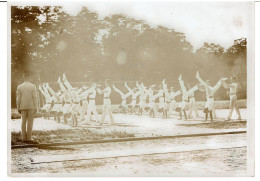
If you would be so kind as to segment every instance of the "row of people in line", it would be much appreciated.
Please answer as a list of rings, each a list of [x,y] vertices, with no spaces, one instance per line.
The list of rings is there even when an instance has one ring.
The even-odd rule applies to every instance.
[[[226,83],[226,78],[221,78],[215,86],[211,86],[209,81],[204,82],[201,78],[197,71],[196,77],[199,82],[193,87],[188,86],[186,89],[181,74],[178,80],[181,89],[175,92],[174,88],[170,87],[170,92],[164,79],[159,86],[159,90],[155,90],[156,85],[151,85],[147,87],[142,83],[140,84],[136,81],[136,87],[130,88],[125,82],[125,87],[127,88],[127,92],[125,93],[117,88],[108,80],[105,81],[105,89],[101,90],[99,85],[93,82],[90,87],[84,86],[79,89],[71,86],[64,73],[62,79],[58,79],[60,90],[55,93],[48,83],[39,86],[39,89],[45,99],[46,104],[41,109],[47,119],[52,114],[57,121],[60,122],[60,117],[64,116],[64,122],[66,125],[70,116],[72,119],[73,126],[78,126],[78,115],[80,115],[80,119],[89,125],[91,118],[97,122],[97,124],[102,125],[104,121],[107,112],[109,113],[110,119],[110,125],[115,123],[112,113],[110,96],[111,92],[111,87],[118,93],[120,94],[122,101],[120,106],[123,113],[126,113],[129,107],[132,114],[138,108],[138,115],[142,116],[144,111],[149,112],[150,117],[154,117],[157,110],[156,103],[155,105],[156,99],[159,99],[158,112],[162,113],[163,118],[168,118],[173,111],[179,112],[180,118],[181,120],[183,117],[187,120],[186,110],[189,106],[189,111],[188,118],[190,118],[193,110],[198,118],[199,116],[196,103],[194,96],[194,92],[198,90],[206,91],[206,102],[204,111],[205,115],[205,120],[207,121],[209,113],[211,121],[216,117],[214,103],[214,95],[221,85],[228,89],[230,93],[230,111],[227,119],[231,118],[233,110],[236,109],[238,115],[238,119],[241,119],[240,113],[236,102],[238,97],[236,95],[238,84],[233,77],[231,80],[231,85]],[[100,120],[98,120],[98,115],[96,109],[95,97],[97,93],[104,95],[103,101],[102,116]],[[175,101],[175,97],[181,95],[182,95],[182,100],[179,104]],[[131,96],[131,102],[128,106],[126,99]],[[137,103],[137,97],[139,97],[139,103]]]

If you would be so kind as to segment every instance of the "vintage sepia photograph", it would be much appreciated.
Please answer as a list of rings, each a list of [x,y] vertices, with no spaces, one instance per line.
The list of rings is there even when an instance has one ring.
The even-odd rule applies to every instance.
[[[19,176],[155,176],[254,176],[254,19],[254,2],[248,1],[229,2],[147,1],[110,1],[49,2],[45,1],[34,3],[8,2],[8,24],[9,42],[8,49],[9,78],[8,160],[8,176]]]

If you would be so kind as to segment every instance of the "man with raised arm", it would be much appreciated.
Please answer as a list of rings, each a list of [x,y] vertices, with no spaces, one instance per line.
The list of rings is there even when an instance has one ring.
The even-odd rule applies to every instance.
[[[223,86],[225,89],[229,89],[230,103],[230,110],[228,116],[226,120],[230,120],[234,109],[236,110],[238,117],[239,121],[241,118],[241,117],[239,109],[237,105],[237,89],[239,85],[240,84],[236,81],[235,77],[231,77],[231,82],[232,83],[228,84],[224,81],[223,82]]]
[[[126,101],[127,97],[128,97],[133,93],[129,92],[125,94],[117,88],[116,88],[114,84],[113,85],[113,89],[120,94],[122,100],[121,104],[120,108],[121,107],[123,113],[126,114],[127,104],[126,106]]]
[[[208,115],[209,112],[210,114],[211,123],[213,121],[213,117],[212,112],[215,112],[214,101],[214,95],[215,93],[220,87],[221,86],[224,79],[220,79],[214,87],[211,86],[209,80],[208,80],[205,82],[202,80],[200,76],[198,71],[197,70],[196,76],[197,80],[204,86],[206,93],[206,97],[207,101],[206,102],[204,111],[205,115],[205,121],[207,121]]]
[[[99,122],[99,125],[102,125],[104,121],[106,114],[106,112],[108,112],[110,119],[110,124],[113,125],[114,123],[114,119],[112,114],[111,105],[110,95],[111,93],[110,80],[106,79],[108,80],[105,80],[105,84],[106,88],[104,90],[100,90],[99,87],[97,90],[99,94],[103,94],[104,95],[103,104],[102,112],[102,116]]]

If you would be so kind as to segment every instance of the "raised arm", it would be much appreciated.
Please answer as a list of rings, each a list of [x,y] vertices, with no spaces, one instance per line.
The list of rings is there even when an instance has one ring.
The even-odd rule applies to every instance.
[[[113,89],[121,95],[121,96],[124,95],[120,90],[116,88],[114,84],[113,85]]]
[[[104,92],[104,90],[102,90],[99,88],[97,88],[97,92],[100,94],[103,94]]]

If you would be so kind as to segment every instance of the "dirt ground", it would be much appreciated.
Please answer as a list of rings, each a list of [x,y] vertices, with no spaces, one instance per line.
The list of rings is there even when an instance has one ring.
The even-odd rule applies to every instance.
[[[70,124],[66,125],[62,123],[58,123],[52,118],[48,120],[41,118],[36,118],[34,122],[32,139],[40,143],[62,142],[75,141],[95,140],[117,138],[155,136],[168,136],[186,134],[192,134],[227,131],[238,130],[246,130],[246,120],[242,120],[242,122],[237,122],[237,120],[225,121],[225,117],[228,113],[228,109],[223,109],[221,110],[217,110],[217,114],[218,118],[212,123],[208,122],[204,122],[203,114],[200,110],[200,118],[193,118],[186,121],[178,119],[178,115],[173,114],[170,118],[166,119],[161,118],[161,114],[157,114],[155,118],[151,118],[146,114],[142,116],[125,114],[113,114],[116,121],[116,125],[109,125],[109,119],[107,115],[104,126],[95,126],[96,122],[91,122],[89,126],[85,123],[79,122],[79,127],[72,127]],[[12,144],[21,144],[20,132],[21,128],[21,119],[13,119],[10,124],[12,135]],[[241,109],[242,118],[246,118],[246,109]],[[234,120],[236,118],[234,113],[233,118]]]
[[[104,151],[126,150],[133,149],[152,149],[185,145],[203,144],[207,145],[212,144],[238,142],[246,143],[246,134],[236,134],[232,135],[225,135],[183,138],[115,143],[108,143],[88,145],[49,147],[44,149],[38,148],[15,149],[11,150],[11,156],[10,171],[14,175],[26,175],[30,173],[37,176],[68,174],[71,176],[203,176],[246,176],[247,151],[245,147],[229,148],[213,150],[189,151],[174,153],[133,156],[126,157],[98,159],[79,161],[67,161],[54,163],[36,164],[31,164],[30,159],[38,155],[42,155],[46,156],[87,153],[96,153]],[[34,130],[33,139],[39,139],[40,143],[53,142],[79,141],[127,137],[162,136],[205,133],[210,133],[232,131],[242,131],[246,130],[246,113],[246,109],[241,109],[242,121],[234,120],[228,121],[224,121],[228,111],[227,109],[217,110],[218,118],[212,123],[208,122],[204,122],[203,114],[200,110],[200,118],[186,120],[178,120],[178,115],[171,115],[171,118],[166,119],[162,119],[158,113],[155,118],[151,118],[147,115],[142,116],[132,115],[114,114],[116,125],[110,126],[108,115],[105,121],[107,123],[102,126],[95,126],[95,122],[91,122],[91,125],[87,125],[81,122],[77,128],[50,120],[46,120],[42,118],[36,118],[34,124]],[[21,119],[15,119],[10,122],[12,133],[18,139],[20,133]],[[232,119],[237,119],[234,115]]]
[[[31,148],[23,149],[16,149],[12,150],[12,157],[11,170],[14,175],[16,174],[20,175],[28,173],[40,175],[53,175],[70,174],[70,176],[203,176],[246,176],[246,162],[247,158],[246,151],[246,147],[224,149],[210,150],[194,151],[174,153],[148,155],[132,156],[128,157],[110,158],[88,160],[76,161],[68,161],[53,163],[35,164],[31,164],[30,159],[38,155],[54,155],[79,154],[83,152],[93,153],[94,152],[115,150],[142,149],[155,149],[163,146],[174,147],[174,146],[199,144],[214,144],[231,142],[246,142],[246,134],[239,134],[235,135],[224,135],[200,137],[171,139],[138,141],[138,142],[109,143],[90,145],[84,145],[60,147],[50,147],[46,149]]]

